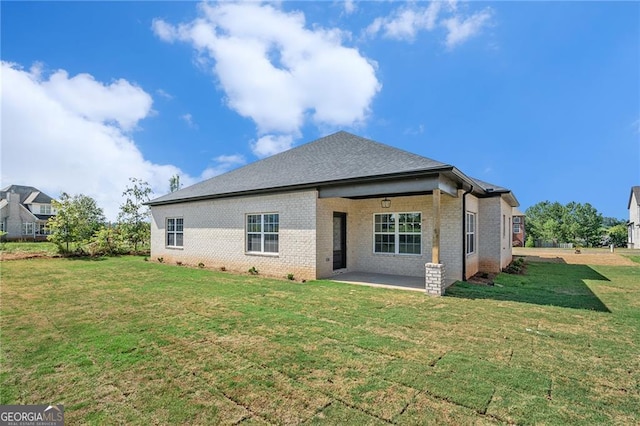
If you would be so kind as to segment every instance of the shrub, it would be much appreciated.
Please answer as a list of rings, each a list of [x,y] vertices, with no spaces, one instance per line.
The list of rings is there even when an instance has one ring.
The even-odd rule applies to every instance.
[[[93,256],[103,256],[105,255],[110,256],[124,254],[128,252],[128,248],[121,234],[117,228],[103,226],[97,231],[95,233],[89,242],[86,246],[87,253]]]
[[[532,236],[528,236],[525,243],[525,247],[531,248],[535,247],[535,243],[533,238]]]
[[[503,269],[503,272],[510,274],[521,275],[519,274],[524,274],[524,273],[526,266],[524,258],[520,257],[519,257],[515,259],[514,259],[507,267]]]
[[[252,266],[248,271],[251,275],[258,275],[259,273],[259,271],[254,267],[256,266]]]
[[[164,262],[164,258],[162,257],[158,257],[157,260],[159,263],[163,263]]]
[[[199,268],[204,268],[205,266],[203,262],[199,262],[198,265]]]
[[[288,275],[287,273],[287,279],[292,281],[296,278],[294,278],[294,274],[293,273],[289,273]]]

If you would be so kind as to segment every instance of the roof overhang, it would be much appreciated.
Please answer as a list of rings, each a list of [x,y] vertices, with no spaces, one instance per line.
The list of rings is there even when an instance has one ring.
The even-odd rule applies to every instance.
[[[516,207],[520,204],[510,190],[494,191],[484,188],[474,180],[452,166],[447,165],[439,168],[412,171],[386,175],[368,176],[339,180],[252,190],[208,195],[170,200],[150,201],[144,205],[157,206],[217,199],[266,194],[302,191],[307,190],[318,190],[318,198],[369,198],[391,196],[428,194],[437,189],[456,198],[458,189],[469,190],[477,197],[489,197],[502,196],[509,205]]]
[[[436,169],[422,170],[394,174],[375,176],[369,176],[323,182],[317,182],[299,185],[293,185],[228,193],[214,194],[170,200],[152,201],[143,204],[155,207],[156,206],[234,197],[299,191],[308,190],[315,190],[322,191],[329,188],[341,188],[362,186],[362,188],[367,187],[369,188],[361,191],[371,191],[370,185],[393,182],[397,181],[401,182],[400,186],[394,188],[393,191],[400,191],[402,185],[410,185],[410,182],[417,179],[430,178],[437,177],[440,189],[446,192],[455,194],[456,183],[449,178],[446,172],[450,172],[454,167],[450,166],[445,167]],[[433,189],[429,189],[429,185],[425,181],[419,189],[419,193],[427,193]],[[355,193],[349,197],[357,197],[368,196],[365,194],[356,195]],[[386,195],[381,192],[376,195]],[[438,179],[440,175],[443,179]]]
[[[457,194],[458,185],[454,182],[445,176],[440,174],[427,176],[411,177],[348,183],[323,186],[318,188],[318,198],[367,198],[387,196],[414,195],[432,193],[436,188],[456,198]]]

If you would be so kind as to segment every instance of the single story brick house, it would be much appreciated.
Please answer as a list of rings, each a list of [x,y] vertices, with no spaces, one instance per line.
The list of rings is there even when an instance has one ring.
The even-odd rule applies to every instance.
[[[520,205],[511,191],[467,176],[453,166],[341,131],[150,201],[151,211],[151,257],[172,263],[179,262],[245,272],[254,266],[261,274],[279,276],[293,275],[299,279],[329,278],[338,272],[355,271],[421,277],[437,282],[437,288],[429,292],[442,294],[447,285],[480,272],[498,272],[512,260],[510,227],[513,207]]]

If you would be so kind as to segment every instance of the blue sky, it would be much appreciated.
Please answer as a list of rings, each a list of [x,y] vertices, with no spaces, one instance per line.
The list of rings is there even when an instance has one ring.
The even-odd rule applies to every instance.
[[[265,3],[124,2],[2,2],[2,185],[28,183],[56,196],[62,191],[93,196],[113,219],[129,176],[148,180],[158,196],[168,191],[168,178],[177,172],[185,183],[193,183],[341,129],[454,165],[468,175],[513,189],[523,210],[541,200],[589,202],[606,216],[625,218],[630,186],[640,184],[640,3],[636,2],[287,2]]]

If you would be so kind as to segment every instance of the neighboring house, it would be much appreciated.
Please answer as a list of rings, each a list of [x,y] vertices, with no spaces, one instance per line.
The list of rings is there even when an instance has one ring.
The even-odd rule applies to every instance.
[[[631,190],[628,206],[629,213],[628,232],[628,248],[640,249],[640,186],[633,186]]]
[[[480,272],[498,272],[512,261],[511,234],[505,230],[511,222],[512,208],[520,205],[510,190],[470,178],[455,167],[344,132],[338,132],[150,201],[151,211],[151,257],[167,262],[218,267],[245,272],[253,266],[262,274],[280,276],[292,273],[298,279],[312,279],[330,277],[336,273],[354,271],[424,277],[430,282],[436,282],[433,293],[443,293],[445,286]]]
[[[512,243],[513,247],[524,247],[526,242],[525,223],[525,214],[521,212],[518,208],[514,208],[512,215],[513,219],[512,228]]]
[[[53,199],[46,194],[31,186],[11,185],[0,191],[0,230],[8,233],[4,239],[11,240],[45,240],[48,233],[46,225],[48,219],[56,214],[52,204]]]

